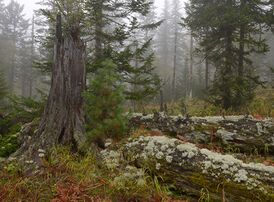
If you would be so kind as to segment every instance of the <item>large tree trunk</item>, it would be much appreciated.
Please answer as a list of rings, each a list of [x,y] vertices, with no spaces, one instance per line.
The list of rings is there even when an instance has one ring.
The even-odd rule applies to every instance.
[[[204,201],[229,201],[233,202],[252,201],[274,201],[274,167],[261,164],[251,163],[246,163],[229,155],[224,155],[210,151],[206,149],[200,149],[192,144],[183,142],[163,136],[149,137],[142,137],[129,140],[121,149],[122,157],[133,165],[146,169],[155,175],[160,177],[165,183],[172,184],[175,190],[183,195],[188,196],[190,201]],[[202,195],[205,198],[201,199]]]
[[[82,94],[85,88],[85,46],[83,42],[80,38],[79,28],[75,28],[75,30],[70,30],[70,33],[65,36],[62,36],[61,21],[61,16],[58,15],[57,20],[56,35],[55,52],[51,88],[44,114],[40,124],[38,133],[43,147],[50,147],[56,144],[62,144],[66,145],[70,144],[74,144],[74,146],[79,147],[83,140],[84,128],[84,122],[83,101]]]
[[[58,15],[57,20],[54,59],[54,63],[52,73],[52,78],[51,87],[46,107],[37,131],[30,141],[29,143],[24,143],[19,151],[19,153],[27,151],[24,155],[33,157],[34,159],[39,161],[39,157],[43,156],[43,154],[39,156],[39,153],[43,153],[47,150],[58,144],[65,145],[69,145],[76,150],[82,146],[85,140],[84,131],[84,120],[83,101],[82,94],[85,88],[85,46],[80,37],[80,33],[79,24],[70,27],[69,32],[64,35],[62,34],[61,15]]]

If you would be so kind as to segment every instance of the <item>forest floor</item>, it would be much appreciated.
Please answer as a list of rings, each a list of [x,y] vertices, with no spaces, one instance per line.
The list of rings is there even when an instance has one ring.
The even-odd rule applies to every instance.
[[[66,148],[56,148],[51,153],[48,159],[43,162],[43,168],[39,169],[36,174],[26,175],[22,173],[19,165],[12,161],[0,170],[0,201],[6,202],[23,201],[34,202],[41,201],[64,202],[74,202],[78,201],[97,202],[108,202],[115,201],[119,202],[134,201],[150,201],[155,202],[159,201],[178,202],[186,200],[179,200],[179,196],[174,195],[169,191],[169,187],[161,185],[157,178],[150,176],[144,171],[128,166],[128,179],[121,179],[121,176],[124,176],[126,170],[109,169],[99,161],[95,155],[91,154],[85,155],[73,154]]]
[[[104,150],[101,152],[102,156],[97,154],[73,154],[66,148],[56,148],[51,151],[43,161],[43,166],[37,172],[29,174],[23,174],[20,165],[15,160],[10,158],[8,163],[0,169],[0,201],[8,202],[17,201],[47,201],[58,202],[81,201],[109,202],[110,201],[124,202],[131,201],[147,201],[158,202],[162,201],[173,202],[196,201],[216,201],[211,198],[212,194],[206,186],[200,188],[198,196],[190,196],[186,193],[178,192],[176,185],[172,183],[166,183],[162,176],[153,174],[149,168],[143,168],[130,164],[126,161],[123,166],[119,161],[117,152],[129,139],[124,140],[110,144],[111,150],[108,150],[108,157],[104,159]],[[247,122],[241,121],[246,119],[241,116],[228,117],[224,121],[222,117],[193,118],[194,122],[186,122],[185,118],[178,116],[178,117],[147,115],[134,114],[130,123],[135,128],[130,135],[130,139],[135,139],[141,137],[160,137],[165,136],[174,137],[184,144],[193,143],[200,149],[204,148],[218,154],[230,154],[247,164],[251,162],[270,167],[274,166],[274,152],[273,148],[274,144],[274,136],[273,127],[274,123],[271,119],[263,120],[258,120],[254,118],[246,118]],[[270,136],[270,138],[262,139],[262,145],[258,144],[256,148],[247,141],[242,144],[236,144],[233,139],[239,140],[247,134],[249,134],[248,139],[259,137]],[[247,150],[242,145],[246,145],[251,150]],[[235,134],[242,134],[243,136],[238,136]],[[266,200],[264,201],[270,201],[274,198]],[[239,201],[250,201],[244,199]],[[180,127],[183,123],[185,127]],[[214,140],[212,137],[214,131]],[[228,144],[224,141],[230,141]],[[207,136],[200,136],[204,134]]]
[[[107,150],[110,158],[104,159],[102,155],[103,150],[100,154],[96,153],[81,154],[71,153],[68,148],[54,148],[43,160],[43,166],[33,173],[22,173],[22,167],[12,157],[7,160],[0,157],[0,202],[24,201],[29,202],[43,201],[62,202],[88,201],[95,202],[125,202],[129,201],[152,202],[164,201],[169,202],[200,201],[238,201],[243,202],[250,201],[274,201],[274,180],[266,179],[266,183],[271,183],[267,200],[264,194],[258,198],[258,194],[254,196],[254,200],[243,198],[235,200],[228,200],[224,195],[224,191],[215,193],[221,184],[216,185],[213,191],[204,183],[195,184],[195,194],[184,191],[179,191],[177,183],[164,180],[164,173],[155,173],[152,168],[138,166],[125,160],[122,164],[117,158],[121,158],[116,151],[121,150],[128,141],[145,137],[167,137],[186,145],[191,144],[200,151],[204,149],[217,155],[223,155],[222,158],[228,155],[236,161],[240,160],[245,165],[253,165],[272,171],[274,167],[274,97],[273,90],[263,89],[257,91],[256,97],[252,103],[236,113],[229,110],[222,114],[219,108],[200,100],[188,100],[183,103],[172,103],[167,105],[168,110],[166,114],[153,113],[158,110],[158,106],[150,105],[139,109],[141,113],[132,115],[130,122],[131,131],[128,137],[118,142],[112,143]],[[20,124],[11,127],[9,135],[0,137],[0,156],[16,149],[18,135],[14,135],[20,130]],[[40,103],[28,103],[28,105],[38,105],[34,110],[25,111],[25,104],[20,112],[13,113],[18,117],[24,117],[26,124],[41,114]],[[184,106],[191,117],[174,116],[181,113]],[[185,167],[192,166],[194,161],[192,159],[186,162]],[[247,196],[257,192],[257,188],[250,192],[246,190]],[[213,199],[214,194],[220,196],[219,200]],[[172,167],[165,172],[173,171]],[[214,179],[209,178],[211,183]],[[32,162],[25,162],[31,165]],[[122,155],[126,155],[123,150]]]

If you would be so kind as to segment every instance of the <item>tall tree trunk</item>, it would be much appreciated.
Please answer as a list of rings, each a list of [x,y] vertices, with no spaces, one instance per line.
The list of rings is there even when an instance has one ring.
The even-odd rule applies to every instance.
[[[191,30],[190,41],[190,64],[189,69],[190,67],[189,72],[189,98],[192,99],[193,95],[193,37],[192,32]]]
[[[24,97],[28,97],[27,89],[28,83],[28,73],[26,68],[29,68],[25,66],[23,65],[22,64],[21,71],[21,96]]]
[[[207,57],[205,60],[205,84],[207,90],[209,87],[209,60]]]
[[[164,112],[164,99],[163,90],[160,90],[160,112]]]
[[[33,15],[32,24],[32,31],[31,35],[32,39],[31,44],[31,63],[29,75],[29,97],[32,97],[33,93],[33,71],[32,67],[34,60],[34,45],[35,41],[33,40],[35,40],[34,36],[35,38],[34,34],[34,30],[35,26],[34,28],[35,23],[34,20],[35,20]]]
[[[238,75],[240,78],[243,77],[244,69],[244,57],[245,41],[245,26],[244,22],[242,22],[240,28],[240,39],[239,44],[240,42],[239,47],[239,62],[238,71]],[[243,10],[245,6],[246,2],[246,0],[241,0],[241,9]]]
[[[233,29],[232,25],[228,24],[225,31],[226,33],[226,45],[225,50],[226,48],[225,59],[225,64],[221,71],[222,93],[223,93],[222,98],[223,106],[225,109],[229,109],[230,108],[232,104],[231,99],[231,93],[232,95],[231,88],[231,83],[230,83],[232,75],[232,65],[233,55],[232,50],[233,40],[232,42]],[[232,8],[232,0],[228,0],[227,2],[227,6],[230,8]]]
[[[32,159],[39,163],[41,156],[39,152],[43,152],[57,145],[71,145],[73,150],[78,150],[84,143],[86,139],[84,133],[84,120],[83,101],[82,94],[85,88],[85,46],[80,37],[80,26],[78,22],[72,25],[67,33],[63,35],[62,30],[61,15],[57,15],[56,34],[56,38],[54,50],[54,62],[52,72],[52,76],[51,87],[44,113],[40,122],[38,130],[30,140],[25,140],[19,150],[14,154],[15,156],[23,154],[23,158]]]
[[[133,88],[133,92],[136,93],[137,91],[137,86],[136,81],[137,83],[137,79],[136,74],[133,79],[134,79]],[[137,54],[136,52],[135,58],[134,65],[135,69],[138,69],[139,66]],[[137,110],[137,100],[135,99],[133,99],[133,111],[136,112]],[[136,45],[136,50],[137,52],[138,46],[138,42]]]
[[[14,90],[15,75],[16,55],[17,50],[16,49],[16,43],[15,28],[16,30],[15,24],[13,28],[12,45],[12,50],[11,61],[11,65],[9,71],[9,75],[8,84],[11,92],[15,91]]]
[[[173,70],[172,85],[172,100],[175,101],[176,97],[176,78],[177,62],[177,42],[178,38],[177,27],[177,22],[176,25],[174,36],[175,37],[174,40],[174,49],[173,64]]]
[[[189,87],[189,76],[188,78],[189,72],[189,66],[188,68],[189,64],[189,60],[187,55],[185,59],[184,75],[184,88],[185,86],[184,93],[184,97],[186,98],[188,97]]]
[[[206,91],[209,87],[209,50],[210,50],[208,45],[207,44],[205,51],[205,85]],[[208,34],[206,34],[206,38],[208,38]],[[208,28],[207,31],[208,33]]]
[[[80,39],[79,24],[71,27],[78,26],[74,30],[70,30],[69,34],[63,35],[61,26],[61,15],[57,15],[56,37],[54,59],[51,88],[44,114],[41,121],[38,132],[40,139],[42,148],[50,147],[59,144],[67,145],[72,144],[76,149],[80,147],[84,140],[84,120],[83,101],[82,94],[85,88],[85,46],[82,40]]]
[[[102,58],[102,42],[103,44],[102,36],[103,30],[102,32],[103,26],[103,0],[96,0],[94,7],[95,25],[95,59],[98,60]]]

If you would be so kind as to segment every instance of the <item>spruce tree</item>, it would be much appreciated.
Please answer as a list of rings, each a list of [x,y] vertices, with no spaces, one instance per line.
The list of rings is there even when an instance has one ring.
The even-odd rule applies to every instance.
[[[23,13],[24,7],[24,6],[20,4],[13,0],[11,0],[9,4],[5,7],[1,23],[2,35],[4,40],[6,40],[6,43],[9,43],[9,50],[10,52],[6,69],[8,69],[8,77],[7,81],[9,89],[13,92],[15,84],[17,70],[19,69],[17,57],[20,49],[20,42],[26,35],[29,24],[28,25],[28,20],[26,20]]]
[[[120,75],[116,72],[116,68],[114,63],[110,60],[106,60],[101,63],[101,67],[97,71],[93,78],[92,77],[91,83],[85,95],[85,101],[87,117],[88,118],[87,125],[87,130],[89,136],[92,141],[100,141],[106,138],[113,138],[117,139],[123,137],[124,133],[125,135],[126,120],[123,114],[123,101],[124,103],[123,89],[121,85],[121,80]]]
[[[193,33],[195,37],[199,40],[201,46],[206,56],[217,68],[213,87],[211,89],[211,93],[213,100],[216,104],[220,105],[227,109],[230,108],[236,108],[244,105],[252,99],[254,90],[259,83],[258,77],[254,73],[252,63],[249,56],[254,52],[259,53],[263,53],[267,51],[267,46],[264,40],[257,36],[268,29],[268,17],[269,13],[267,5],[270,3],[267,1],[247,1],[243,0],[238,2],[232,0],[222,1],[210,1],[192,0],[187,7],[187,16],[185,19],[185,23]]]
[[[142,31],[147,33],[152,29],[159,26],[160,22],[154,22],[142,24],[142,20],[138,18],[139,14],[145,16],[149,14],[149,10],[151,6],[151,2],[148,0],[135,0],[125,1],[121,0],[117,1],[95,0],[89,0],[86,4],[86,9],[88,14],[87,18],[90,22],[92,28],[87,31],[93,40],[90,47],[91,53],[90,61],[88,66],[90,71],[92,72],[101,67],[100,63],[106,58],[111,58],[115,64],[118,72],[121,74],[121,78],[123,82],[130,86],[124,93],[126,94],[126,99],[140,100],[156,94],[158,88],[159,78],[153,72],[153,55],[151,52],[151,39],[147,35],[142,39],[138,38],[138,45],[136,42],[136,34]],[[135,89],[142,89],[141,91],[135,92]],[[136,61],[138,64],[136,67]]]

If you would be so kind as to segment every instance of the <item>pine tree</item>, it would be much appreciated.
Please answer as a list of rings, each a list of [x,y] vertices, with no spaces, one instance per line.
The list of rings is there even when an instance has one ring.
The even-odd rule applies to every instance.
[[[113,138],[117,139],[122,137],[125,133],[126,121],[125,117],[123,115],[123,101],[124,103],[123,89],[121,85],[121,80],[120,76],[116,71],[115,64],[111,60],[107,60],[101,63],[102,67],[98,69],[95,75],[92,79],[88,90],[85,94],[87,117],[88,117],[87,128],[88,134],[92,141],[97,141],[99,144],[101,140],[107,138]]]
[[[165,0],[164,3],[164,8],[161,15],[161,19],[163,19],[164,20],[159,29],[156,42],[157,44],[157,55],[159,56],[158,60],[159,66],[159,72],[161,72],[161,76],[164,80],[168,79],[169,75],[168,77],[171,68],[169,64],[172,64],[171,52],[171,48],[168,44],[172,44],[172,39],[171,41],[169,32],[170,28],[170,22],[171,18],[170,13],[170,5],[168,1],[169,0]]]
[[[0,102],[4,99],[7,93],[7,90],[5,81],[4,74],[3,75],[2,71],[0,71]]]
[[[206,57],[217,67],[213,88],[211,90],[215,103],[223,106],[224,108],[239,107],[250,101],[252,98],[255,87],[259,83],[258,78],[254,75],[253,70],[252,63],[249,57],[251,53],[258,52],[262,53],[267,51],[267,47],[264,40],[258,39],[257,35],[268,29],[267,24],[267,14],[268,16],[267,6],[268,2],[262,1],[247,1],[243,0],[238,3],[232,0],[222,1],[209,1],[193,0],[187,7],[187,17],[185,20],[186,25],[190,28],[196,38],[200,41],[200,45],[205,53]]]
[[[163,92],[166,101],[175,101],[181,94],[182,89],[179,88],[178,83],[180,75],[179,74],[181,71],[180,67],[184,67],[184,61],[186,57],[187,47],[186,45],[182,27],[179,25],[181,20],[182,15],[181,10],[182,7],[179,0],[167,1],[164,1],[164,7],[160,18],[164,20],[159,29],[157,35],[156,45],[158,70],[159,74],[164,81]]]
[[[6,40],[9,45],[10,50],[8,67],[6,67],[8,70],[8,78],[7,82],[10,89],[12,91],[14,90],[14,86],[16,79],[16,72],[19,67],[18,66],[18,62],[16,58],[18,56],[18,52],[20,48],[20,44],[19,43],[22,38],[26,36],[27,31],[29,24],[28,25],[28,20],[26,20],[23,13],[24,7],[25,6],[21,5],[13,0],[11,0],[11,2],[5,7],[1,23],[2,35],[4,40]]]
[[[152,56],[149,55],[146,47],[142,57],[143,63],[145,58],[147,58],[146,69],[144,72],[144,67],[138,72],[136,68],[134,71],[134,64],[135,56],[133,46],[135,47],[134,42],[135,33],[138,31],[143,30],[141,31],[152,29],[158,26],[160,22],[153,23],[148,25],[144,25],[140,23],[136,16],[139,15],[147,15],[151,4],[149,0],[132,0],[128,1],[120,0],[86,0],[83,7],[84,11],[84,16],[82,37],[84,38],[87,43],[87,72],[92,73],[96,72],[98,68],[102,67],[100,63],[106,59],[104,58],[111,58],[116,65],[117,71],[122,75],[121,78],[123,82],[131,86],[133,84],[128,82],[130,80],[127,75],[131,77],[136,73],[138,77],[142,74],[142,76],[146,82],[139,82],[135,84],[141,88],[147,88],[148,81],[147,78],[150,77],[149,82],[150,80],[149,89],[156,84],[159,80],[153,73],[153,69],[150,65]],[[41,62],[36,64],[39,68],[50,72],[51,56],[52,51],[47,51],[53,48],[51,29],[49,30],[40,30],[46,33],[42,35],[40,52],[45,56]],[[47,8],[42,10],[43,15],[45,15],[50,28],[52,27],[53,17],[56,12],[56,6],[50,1],[44,2]],[[147,40],[140,43],[138,49],[144,50],[142,49],[149,44],[150,39]],[[142,98],[145,98],[147,94],[143,94]],[[154,88],[156,93],[158,85]],[[127,98],[133,98],[133,96],[127,96]]]
[[[95,0],[91,0],[86,2],[86,9],[89,13],[88,18],[92,26],[89,35],[95,37],[89,37],[94,39],[91,44],[91,54],[89,69],[95,72],[97,68],[101,67],[100,63],[106,59],[104,58],[111,58],[115,64],[123,82],[132,87],[125,90],[126,98],[127,99],[138,101],[149,97],[156,94],[159,86],[159,78],[153,72],[154,69],[153,64],[153,56],[151,47],[151,38],[149,38],[149,31],[159,26],[160,22],[153,22],[145,24],[137,17],[141,15],[147,16],[152,3],[148,0],[135,0],[125,1],[121,0],[117,1]],[[141,39],[136,37],[141,31],[147,34]],[[134,91],[138,88],[138,92]]]

